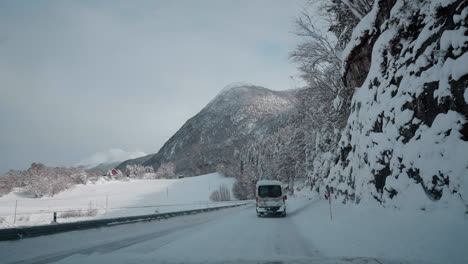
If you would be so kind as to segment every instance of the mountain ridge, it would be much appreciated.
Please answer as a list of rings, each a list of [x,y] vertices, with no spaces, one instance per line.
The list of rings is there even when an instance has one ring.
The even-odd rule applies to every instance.
[[[218,166],[222,166],[232,162],[234,154],[247,144],[262,136],[270,134],[285,125],[287,119],[296,110],[297,102],[295,90],[275,91],[259,86],[243,83],[236,83],[227,86],[217,95],[198,113],[186,121],[182,127],[170,138],[164,144],[157,153],[149,155],[139,159],[125,160],[116,169],[124,170],[127,165],[139,164],[145,166],[152,166],[156,171],[163,163],[173,163],[176,175],[195,176],[215,172]]]

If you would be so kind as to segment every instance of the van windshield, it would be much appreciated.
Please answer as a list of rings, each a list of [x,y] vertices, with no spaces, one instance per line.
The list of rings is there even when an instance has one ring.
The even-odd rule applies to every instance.
[[[282,195],[281,191],[281,187],[277,185],[266,185],[262,186],[259,186],[258,189],[258,193],[259,197],[265,198],[266,197],[275,197],[273,198],[279,197]]]

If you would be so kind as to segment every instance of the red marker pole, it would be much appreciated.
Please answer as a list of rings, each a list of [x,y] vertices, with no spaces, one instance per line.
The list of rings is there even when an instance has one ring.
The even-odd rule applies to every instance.
[[[328,192],[328,197],[330,212],[330,216],[332,222],[333,217],[332,216],[331,201],[331,195],[329,189]]]

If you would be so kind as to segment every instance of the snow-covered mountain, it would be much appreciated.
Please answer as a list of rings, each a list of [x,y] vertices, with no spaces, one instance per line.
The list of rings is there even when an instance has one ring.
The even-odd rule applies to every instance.
[[[123,162],[123,159],[119,159],[121,160],[115,161],[104,162],[97,165],[93,165],[85,166],[87,172],[90,173],[98,173],[105,174],[107,171],[115,168]],[[141,164],[146,161],[154,155],[155,154],[150,154],[148,155],[147,155],[132,159],[127,163],[128,165]]]
[[[152,166],[157,170],[162,163],[173,163],[175,167],[175,173],[179,175],[193,176],[215,172],[219,166],[223,166],[233,161],[234,154],[247,144],[270,134],[278,130],[296,109],[296,91],[273,91],[262,87],[241,83],[227,86],[205,107],[196,115],[187,121],[161,148],[158,153],[135,160],[128,160],[119,165],[118,169],[124,169],[127,164],[141,164],[145,166]]]
[[[119,163],[115,168],[122,170],[128,165],[141,165],[153,157],[156,154],[152,153],[154,154],[149,154],[145,156],[133,159],[126,160],[122,162],[119,162]]]

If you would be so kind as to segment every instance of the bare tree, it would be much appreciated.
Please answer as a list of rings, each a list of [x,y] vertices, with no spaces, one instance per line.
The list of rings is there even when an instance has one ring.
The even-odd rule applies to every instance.
[[[314,10],[319,10],[320,18],[328,23],[328,31],[333,33],[337,40],[336,43],[336,48],[342,51],[350,40],[353,30],[362,18],[371,11],[374,1],[375,0],[309,0],[308,2],[315,7]]]
[[[233,186],[232,192],[234,197],[239,200],[244,200],[248,199],[247,193],[247,189],[244,182],[238,179],[237,179]]]
[[[372,0],[341,0],[341,1],[351,12],[356,18],[360,20],[368,13],[369,13],[372,8],[374,1]]]
[[[220,194],[218,190],[213,191],[210,195],[210,200],[213,201],[220,201]]]
[[[219,186],[219,190],[220,196],[221,201],[227,201],[231,200],[231,197],[229,189],[226,187],[227,186],[223,184]]]
[[[127,177],[131,178],[142,179],[156,178],[153,167],[148,166],[144,166],[137,164],[133,165],[127,165],[125,168],[124,173]]]
[[[341,61],[337,54],[336,45],[330,40],[329,36],[317,28],[311,16],[307,13],[303,13],[296,21],[296,35],[300,36],[303,40],[290,55],[291,59],[298,64],[299,69],[301,72],[301,77],[307,82],[309,87],[313,87],[320,90],[323,95],[332,100],[338,95],[339,91],[343,89],[343,84],[340,77]]]
[[[210,200],[215,201],[230,201],[231,199],[230,191],[229,190],[226,186],[226,185],[223,184],[219,186],[218,190],[213,191],[210,196]]]
[[[33,163],[29,169],[27,170],[27,174],[31,182],[26,186],[26,190],[34,196],[37,197],[41,197],[50,193],[51,186],[50,185],[51,181],[48,180],[47,177],[50,172],[49,172],[47,167],[40,163]]]
[[[7,174],[0,174],[0,197],[9,193],[12,191],[14,186],[12,178]]]

